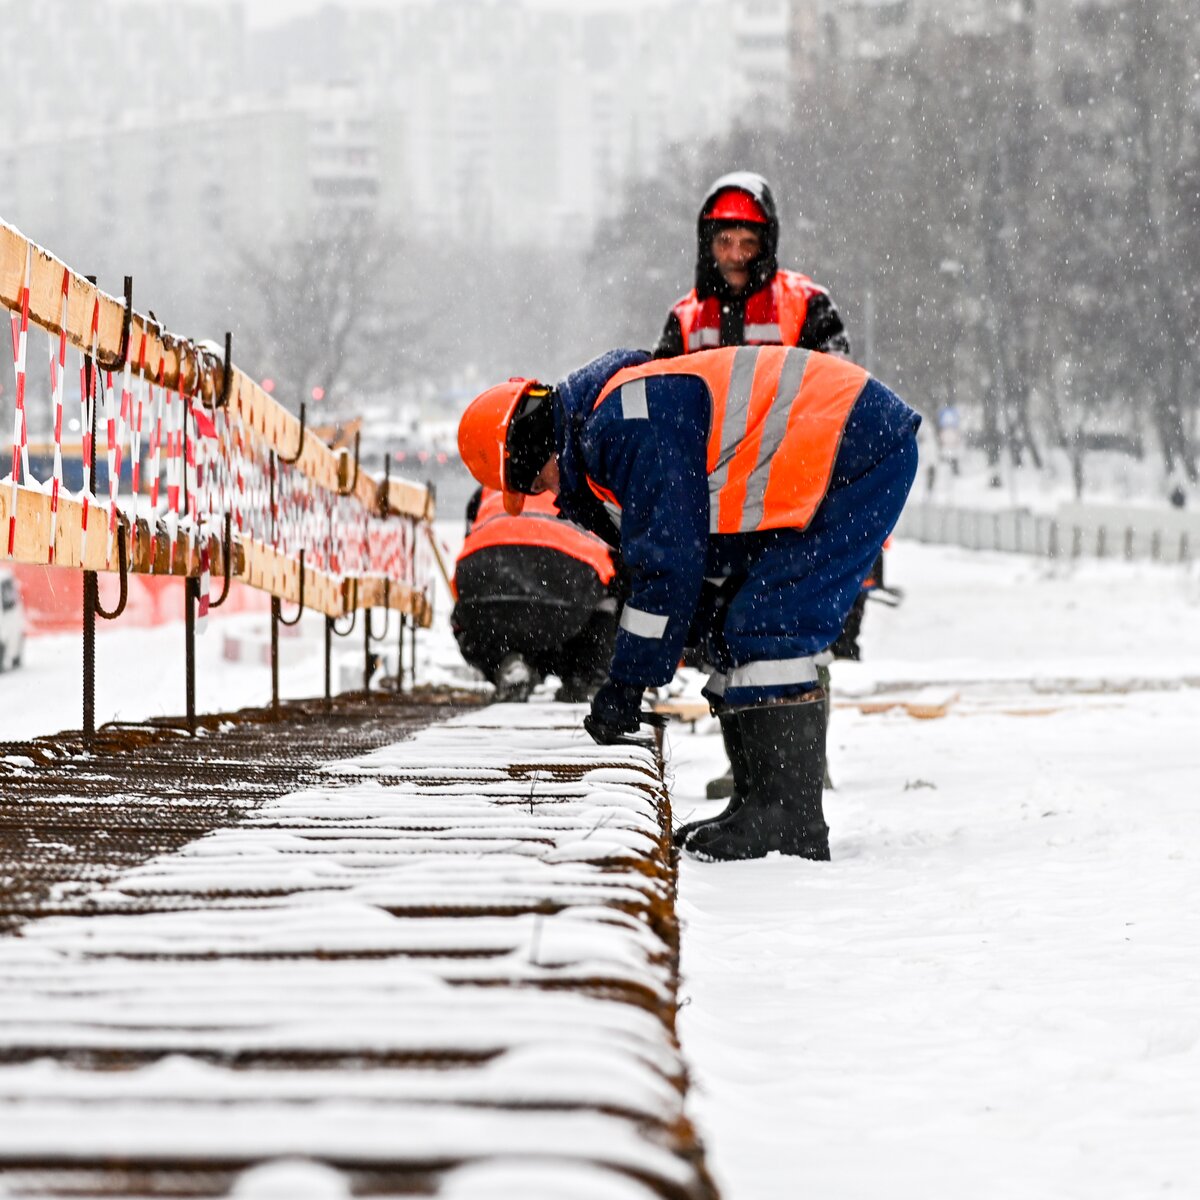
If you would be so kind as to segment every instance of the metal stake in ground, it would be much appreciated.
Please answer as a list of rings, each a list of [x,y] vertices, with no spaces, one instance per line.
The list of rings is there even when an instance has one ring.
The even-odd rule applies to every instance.
[[[98,587],[96,573],[85,570],[83,574],[83,734],[90,738],[95,734],[95,617]],[[85,408],[90,410],[90,429],[83,430],[80,436],[89,436],[91,447],[95,446],[96,426],[95,404],[88,405],[96,375],[92,355],[84,357],[83,386],[88,395],[80,396]],[[95,459],[93,450],[85,481],[86,494],[93,495],[95,491]],[[97,283],[97,277],[91,275],[86,277],[93,286]]]
[[[330,708],[332,696],[331,664],[332,642],[334,618],[326,615],[324,625],[324,703],[327,712]]]
[[[404,692],[404,654],[407,619],[406,615],[402,612],[399,621],[397,672],[397,692]]]
[[[271,600],[270,647],[271,686],[271,706],[274,713],[278,712],[280,702],[279,695],[279,645],[278,628],[280,620],[281,604],[279,597],[273,596]]]
[[[371,628],[371,610],[368,606],[365,610],[364,633],[364,652],[363,691],[369,693],[372,673]]]
[[[186,709],[188,730],[194,733],[196,721],[195,688],[195,657],[196,607],[199,591],[199,579],[189,576],[185,581],[185,609]],[[227,562],[226,571],[230,570]]]

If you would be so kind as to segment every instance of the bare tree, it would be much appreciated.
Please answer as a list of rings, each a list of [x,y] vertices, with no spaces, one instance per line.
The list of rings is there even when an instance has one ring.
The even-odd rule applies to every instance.
[[[412,291],[403,285],[407,266],[404,242],[393,232],[366,218],[343,215],[324,218],[302,233],[268,245],[240,247],[233,280],[246,321],[239,331],[238,358],[260,377],[273,378],[285,403],[306,400],[321,388],[334,412],[343,413],[353,406],[357,395],[374,392],[404,379],[416,367],[405,358],[403,349],[421,341],[428,320],[417,310]]]

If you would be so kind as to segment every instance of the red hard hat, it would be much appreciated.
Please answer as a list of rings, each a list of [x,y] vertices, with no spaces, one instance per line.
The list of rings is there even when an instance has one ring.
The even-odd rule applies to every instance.
[[[458,433],[458,445],[461,458],[475,479],[484,486],[503,492],[505,510],[512,515],[519,515],[526,499],[523,494],[508,489],[506,474],[507,459],[506,444],[509,424],[522,399],[537,381],[514,377],[506,382],[487,389],[474,399],[461,417]]]
[[[715,198],[712,204],[703,215],[705,219],[739,221],[748,223],[767,224],[767,216],[756,200],[748,192],[732,188],[721,191]]]

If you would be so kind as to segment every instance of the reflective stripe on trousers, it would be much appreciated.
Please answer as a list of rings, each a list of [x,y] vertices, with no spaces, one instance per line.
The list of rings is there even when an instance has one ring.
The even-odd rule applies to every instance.
[[[619,623],[620,628],[635,636],[650,639],[661,640],[665,634],[669,617],[648,613],[626,604],[623,609]]]
[[[735,668],[726,675],[728,690],[740,688],[771,687],[817,683],[818,675],[816,663],[810,655],[796,658],[754,661]]]
[[[706,690],[717,696],[722,696],[726,691],[739,688],[755,688],[815,684],[818,680],[818,665],[816,659],[810,655],[786,659],[760,660],[741,665],[727,672],[714,672],[709,679]]]

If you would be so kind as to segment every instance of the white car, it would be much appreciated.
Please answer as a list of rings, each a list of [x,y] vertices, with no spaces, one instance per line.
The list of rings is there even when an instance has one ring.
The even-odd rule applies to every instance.
[[[0,670],[15,668],[21,665],[25,636],[25,612],[17,580],[9,569],[0,569]]]

